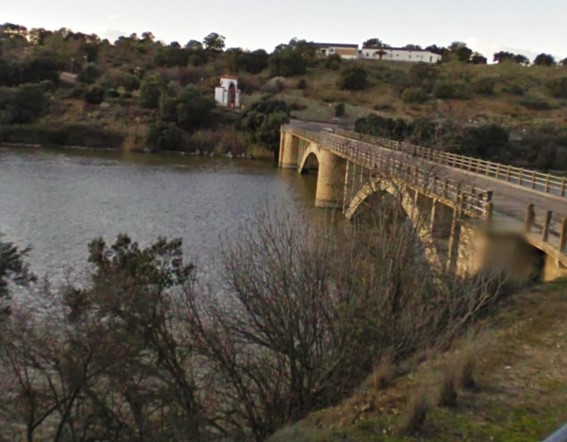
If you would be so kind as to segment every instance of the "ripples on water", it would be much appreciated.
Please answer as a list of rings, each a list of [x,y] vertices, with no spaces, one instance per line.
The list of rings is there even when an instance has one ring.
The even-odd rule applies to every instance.
[[[126,233],[144,246],[159,236],[183,238],[185,255],[195,258],[206,268],[218,246],[219,234],[233,235],[238,224],[253,216],[255,208],[265,202],[303,209],[312,207],[314,195],[314,177],[301,177],[294,171],[280,171],[268,162],[192,158],[176,155],[133,154],[105,151],[0,149],[0,230],[7,238],[21,246],[31,246],[30,262],[34,271],[40,275],[46,274],[55,282],[60,282],[69,266],[76,272],[86,269],[87,243],[99,235],[110,242],[120,233]]]

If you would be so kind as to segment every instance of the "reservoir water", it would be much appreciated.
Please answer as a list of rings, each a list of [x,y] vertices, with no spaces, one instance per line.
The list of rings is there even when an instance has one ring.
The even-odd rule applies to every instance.
[[[299,176],[295,170],[281,171],[269,162],[190,157],[171,154],[146,154],[93,150],[61,150],[0,148],[0,230],[6,239],[22,247],[31,246],[29,261],[35,274],[46,275],[55,282],[59,282],[71,267],[75,273],[87,268],[87,243],[97,236],[111,242],[119,233],[126,233],[144,246],[160,236],[183,238],[185,254],[205,266],[218,247],[220,235],[233,235],[240,223],[250,220],[259,204],[281,205],[307,211],[314,205],[315,176]]]

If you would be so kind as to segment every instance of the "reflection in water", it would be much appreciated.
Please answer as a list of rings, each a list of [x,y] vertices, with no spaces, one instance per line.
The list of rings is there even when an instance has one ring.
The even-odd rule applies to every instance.
[[[72,150],[0,149],[0,231],[6,234],[6,239],[23,246],[29,245],[33,248],[30,259],[33,270],[40,275],[47,273],[58,282],[67,267],[82,269],[86,267],[87,243],[98,235],[111,242],[118,233],[125,232],[144,246],[159,236],[183,237],[185,253],[205,265],[218,245],[219,235],[234,233],[239,223],[252,216],[256,207],[262,203],[281,204],[302,210],[313,207],[316,176],[299,176],[295,170],[280,171],[270,163],[219,159],[206,159],[173,155],[156,155],[134,154],[110,151]]]

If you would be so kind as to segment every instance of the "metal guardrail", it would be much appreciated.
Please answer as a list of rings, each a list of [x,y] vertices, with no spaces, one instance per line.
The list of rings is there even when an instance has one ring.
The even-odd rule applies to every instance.
[[[567,177],[561,177],[526,169],[451,153],[387,139],[344,130],[336,130],[335,133],[344,137],[382,146],[392,150],[400,151],[415,157],[470,172],[479,174],[547,194],[563,197],[567,196]]]
[[[359,140],[349,140],[330,134],[317,133],[302,129],[291,127],[292,132],[296,135],[315,142],[343,157],[368,169],[387,174],[406,183],[421,192],[440,199],[444,199],[470,217],[490,221],[493,212],[492,191],[473,186],[468,186],[458,181],[448,178],[441,178],[417,165],[401,161],[376,149],[372,144]]]

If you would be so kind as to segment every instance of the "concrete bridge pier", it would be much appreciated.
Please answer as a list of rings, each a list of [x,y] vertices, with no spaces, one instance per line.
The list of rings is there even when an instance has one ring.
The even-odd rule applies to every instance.
[[[291,132],[282,131],[280,139],[279,166],[281,168],[289,169],[298,167],[299,155],[299,139],[295,137]]]
[[[326,150],[321,150],[317,153],[318,165],[318,169],[317,184],[315,202],[316,207],[331,208],[341,208],[343,204],[344,187],[345,187],[344,181],[346,168],[346,160],[335,155],[331,152]]]

